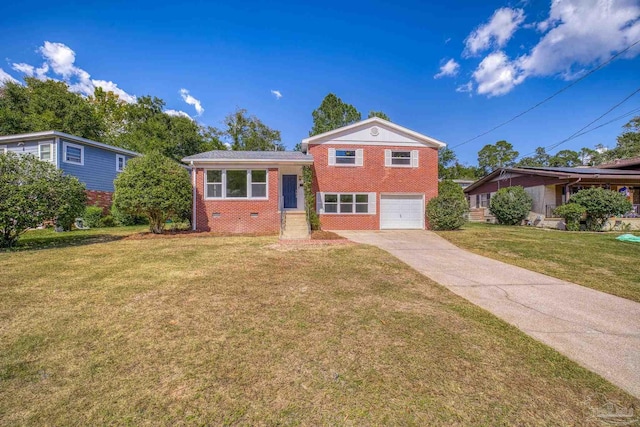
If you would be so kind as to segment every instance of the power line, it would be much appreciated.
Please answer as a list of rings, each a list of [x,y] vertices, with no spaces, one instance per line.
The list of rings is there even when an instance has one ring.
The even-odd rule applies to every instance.
[[[615,59],[629,50],[639,43],[640,43],[640,38],[626,48],[610,57],[607,61],[601,64],[584,75],[536,104],[522,112],[488,130],[458,144],[451,147],[453,149],[461,146],[473,141],[494,131],[510,123],[526,114],[542,105],[561,93],[565,91],[581,81],[585,79],[597,71],[605,67]]]
[[[592,129],[585,131],[589,127],[607,115],[634,96],[635,95],[640,92],[640,88],[638,88],[630,94],[610,108],[604,113],[599,116],[578,130],[568,137],[556,143],[543,147],[545,150],[553,150],[559,146],[569,141],[594,130],[600,127],[604,126],[604,124]],[[534,152],[522,156],[518,156],[515,160],[521,159],[529,156],[536,153]],[[632,112],[625,113],[622,117],[631,114],[634,110],[630,111]]]

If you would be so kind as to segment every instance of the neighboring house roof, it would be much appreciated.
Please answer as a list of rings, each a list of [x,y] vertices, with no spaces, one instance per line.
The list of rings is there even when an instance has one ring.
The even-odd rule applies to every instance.
[[[399,134],[426,145],[437,148],[444,148],[446,144],[436,139],[419,133],[378,117],[374,117],[327,132],[303,139],[302,146],[303,151],[306,151],[309,145],[319,144],[333,140],[344,135],[354,133],[359,130],[371,127],[375,125]],[[383,141],[383,142],[393,146],[393,141]],[[370,142],[377,142],[376,137],[372,137]]]
[[[640,156],[626,159],[618,159],[612,162],[606,163],[599,165],[599,168],[608,169],[614,168],[631,169],[636,169],[640,170]]]
[[[559,179],[592,178],[603,179],[619,179],[630,178],[635,180],[640,179],[640,171],[612,169],[594,168],[549,167],[515,167],[513,168],[499,168],[465,188],[464,191],[469,192],[500,175],[500,174],[509,173],[550,177],[555,177]]]
[[[242,151],[220,150],[212,150],[214,151],[204,152],[183,158],[182,161],[188,163],[194,162],[201,163],[282,163],[309,164],[313,164],[313,156],[297,151]]]
[[[12,135],[0,136],[0,144],[5,143],[25,141],[36,140],[49,137],[54,137],[61,138],[65,140],[99,148],[113,152],[135,156],[141,156],[141,154],[133,151],[95,141],[88,139],[65,133],[56,131],[44,131],[38,132]]]

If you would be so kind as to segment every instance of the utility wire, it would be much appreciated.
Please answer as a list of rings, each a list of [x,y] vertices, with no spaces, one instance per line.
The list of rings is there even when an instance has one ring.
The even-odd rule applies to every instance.
[[[604,113],[581,128],[568,137],[558,142],[545,147],[544,146],[545,150],[553,150],[559,146],[567,142],[598,128],[594,128],[588,131],[584,131],[598,121],[610,113],[635,95],[640,92],[640,88],[638,88],[630,94],[610,108]],[[523,156],[519,156],[516,160],[521,159],[535,153],[535,152]],[[622,116],[630,114],[629,112]]]
[[[507,120],[495,126],[488,130],[449,148],[454,149],[473,141],[494,131],[510,123],[526,114],[542,105],[561,93],[565,91],[581,81],[585,79],[597,71],[605,67],[606,66],[618,57],[640,43],[640,38],[626,48],[610,57],[608,60],[591,70],[581,77],[567,85],[531,107]]]

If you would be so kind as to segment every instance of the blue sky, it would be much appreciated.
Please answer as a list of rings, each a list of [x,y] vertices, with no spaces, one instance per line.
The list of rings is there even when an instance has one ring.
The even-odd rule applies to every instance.
[[[454,146],[519,113],[640,39],[640,0],[580,0],[515,2],[453,0],[446,2],[250,2],[103,2],[100,7],[70,2],[64,4],[4,2],[0,7],[0,77],[21,79],[26,73],[66,80],[79,92],[87,92],[96,86],[121,90],[124,98],[151,94],[165,99],[168,110],[185,112],[202,124],[220,126],[225,115],[240,106],[282,132],[283,143],[290,148],[307,135],[312,125],[311,113],[330,91],[357,107],[365,118],[369,110],[384,110],[394,122],[439,139]],[[486,144],[505,138],[522,154],[561,141],[640,87],[640,43],[610,64],[541,107],[497,131],[455,149],[462,162],[475,164],[477,151]],[[575,149],[598,144],[613,146],[625,118],[558,147]],[[640,95],[636,95],[601,121],[605,121],[640,107]]]

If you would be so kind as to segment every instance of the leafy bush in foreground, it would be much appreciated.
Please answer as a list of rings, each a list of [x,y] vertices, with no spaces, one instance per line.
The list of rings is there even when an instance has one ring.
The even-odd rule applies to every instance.
[[[582,206],[576,203],[568,203],[555,209],[554,214],[564,219],[567,231],[580,231],[580,221],[586,212],[586,209]]]
[[[572,196],[568,204],[575,203],[583,206],[586,210],[586,221],[587,229],[593,231],[601,231],[604,225],[610,217],[625,214],[632,210],[632,204],[624,195],[617,192],[599,187],[592,187],[590,188],[581,190]]]
[[[514,225],[518,225],[527,217],[532,207],[532,197],[520,186],[501,188],[491,197],[490,206],[490,211],[496,218],[499,224]]]
[[[439,195],[431,199],[427,204],[426,211],[427,219],[431,228],[435,230],[452,230],[460,228],[466,221],[464,214],[468,212],[468,204],[462,188],[454,182],[449,180],[444,180],[439,183],[438,187]]]

